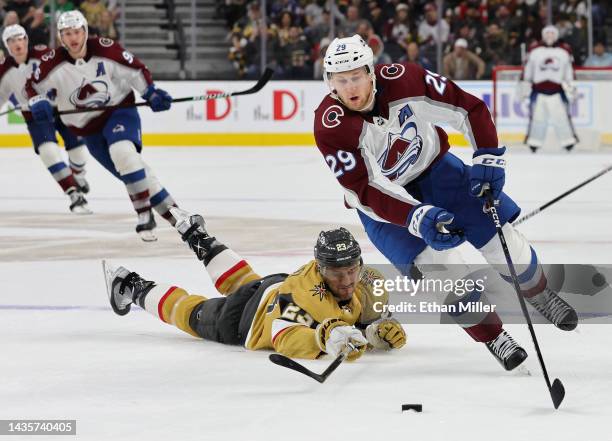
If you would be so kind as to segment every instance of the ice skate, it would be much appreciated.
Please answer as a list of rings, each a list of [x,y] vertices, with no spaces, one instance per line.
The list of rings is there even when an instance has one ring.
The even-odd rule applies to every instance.
[[[149,291],[155,284],[151,281],[147,281],[143,279],[135,272],[131,272],[122,266],[115,268],[103,260],[102,263],[108,297],[112,308],[115,313],[119,315],[125,315],[130,312],[131,305],[143,294]]]
[[[152,212],[153,211],[149,210],[138,214],[138,222],[136,227],[136,231],[139,235],[143,241],[148,242],[158,241],[154,231],[157,226]]]
[[[503,330],[495,339],[485,343],[486,346],[493,355],[504,368],[505,370],[510,371],[514,369],[522,363],[527,357],[526,351],[516,343],[506,330]]]
[[[218,247],[223,246],[215,238],[210,236],[206,230],[205,226],[205,222],[202,216],[197,214],[193,214],[173,206],[170,211],[176,220],[175,227],[180,234],[183,241],[185,241],[194,252],[199,260],[204,261],[207,257],[212,249]],[[221,248],[217,248],[219,251]]]
[[[78,186],[78,191],[79,191],[84,194],[85,194],[89,193],[90,189],[89,185],[85,177],[86,172],[84,170],[80,172],[74,172],[73,170],[73,176]]]
[[[72,213],[81,215],[92,214],[92,211],[89,209],[87,201],[81,192],[74,189],[68,192],[71,203],[69,207]]]
[[[576,328],[578,323],[578,318],[574,309],[551,289],[547,288],[544,291],[532,297],[525,297],[526,301],[530,304],[548,320],[558,328],[565,331],[570,331]]]

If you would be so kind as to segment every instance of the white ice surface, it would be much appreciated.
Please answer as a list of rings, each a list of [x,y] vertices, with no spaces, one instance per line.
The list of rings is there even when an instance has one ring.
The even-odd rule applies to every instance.
[[[454,325],[407,325],[408,345],[395,353],[367,354],[355,363],[343,363],[324,385],[269,363],[267,354],[196,340],[139,310],[120,318],[108,308],[99,259],[66,259],[59,240],[56,260],[36,260],[36,246],[23,247],[23,258],[0,259],[0,419],[77,419],[78,439],[163,440],[311,440],[316,439],[505,440],[610,440],[608,423],[612,410],[612,338],[606,325],[582,324],[579,332],[564,333],[549,326],[536,326],[550,375],[562,379],[568,392],[560,410],[554,412],[525,326],[508,324],[507,328],[530,353],[525,372],[505,373],[482,346],[473,342]],[[144,156],[182,206],[207,216],[243,218],[246,232],[254,219],[329,222],[360,228],[355,214],[343,207],[340,190],[315,148],[148,148]],[[0,150],[0,213],[28,212],[63,214],[73,236],[126,237],[125,256],[113,260],[158,281],[169,281],[205,295],[213,290],[200,264],[188,255],[146,258],[130,253],[131,231],[74,229],[79,219],[66,213],[66,200],[34,154],[26,149]],[[612,172],[528,221],[521,228],[545,262],[612,263]],[[531,156],[519,151],[510,155],[507,190],[527,212],[612,163],[611,153]],[[88,175],[92,188],[90,204],[96,213],[133,216],[123,186],[91,161]],[[254,267],[263,273],[293,270],[310,257],[310,247],[285,254],[243,249]],[[63,233],[57,221],[46,229],[6,223],[0,230],[0,243],[19,237],[45,239]],[[365,261],[382,263],[385,259],[366,243]],[[402,403],[423,403],[424,413],[400,412]],[[329,364],[329,359],[303,363],[320,372]],[[468,161],[467,149],[455,152]]]

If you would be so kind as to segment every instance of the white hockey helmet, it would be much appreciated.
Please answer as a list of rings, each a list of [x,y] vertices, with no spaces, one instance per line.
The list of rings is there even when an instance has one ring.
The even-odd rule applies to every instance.
[[[360,35],[356,34],[351,37],[341,38],[335,38],[327,48],[324,59],[324,80],[329,88],[333,98],[338,99],[338,98],[330,81],[333,73],[350,71],[361,67],[365,67],[373,83],[373,89],[372,98],[376,92],[376,81],[374,69],[374,55],[372,50],[363,39]]]
[[[13,56],[8,46],[8,41],[13,38],[18,37],[24,37],[27,41],[28,37],[25,29],[19,24],[15,24],[13,25],[7,26],[4,30],[2,34],[2,40],[4,45],[8,50],[10,55]]]
[[[542,39],[545,43],[546,45],[551,46],[557,41],[559,36],[559,32],[557,28],[556,27],[552,25],[548,25],[542,29],[541,36],[542,34]]]
[[[63,46],[64,45],[62,41],[61,34],[63,30],[68,29],[75,29],[84,28],[86,37],[86,41],[88,37],[88,23],[85,17],[80,11],[76,10],[71,10],[63,13],[59,16],[57,24],[57,29],[58,37]]]

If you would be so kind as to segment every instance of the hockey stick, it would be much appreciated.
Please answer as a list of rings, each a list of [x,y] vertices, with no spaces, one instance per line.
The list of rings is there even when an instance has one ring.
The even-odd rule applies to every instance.
[[[20,106],[16,106],[8,109],[2,112],[0,112],[0,116],[4,116],[5,115],[16,111],[21,110],[21,108]]]
[[[512,225],[516,226],[532,217],[536,215],[551,205],[552,205],[567,196],[591,182],[600,177],[606,173],[612,170],[612,165],[610,165],[593,176],[579,184],[573,187],[567,191],[529,213],[516,220]]]
[[[308,369],[294,360],[283,355],[277,353],[269,355],[270,361],[280,366],[294,370],[312,378],[321,383],[325,382],[326,380],[347,357],[350,352],[357,348],[348,342],[347,348],[339,354],[329,366],[320,375]]]
[[[557,409],[563,400],[565,395],[565,390],[562,382],[558,379],[554,379],[553,383],[551,384],[531,319],[527,310],[526,303],[523,297],[516,272],[502,229],[501,222],[494,204],[494,197],[489,189],[484,191],[487,198],[488,209],[495,226],[505,257],[511,276],[513,283],[522,311],[527,323],[531,336],[546,383],[553,402],[554,408]]]
[[[212,100],[236,96],[254,94],[261,90],[269,81],[274,73],[274,70],[270,68],[266,68],[264,72],[253,87],[245,90],[227,93],[208,94],[204,95],[173,99],[171,103],[177,103],[195,101],[201,101]],[[96,107],[66,110],[59,110],[55,113],[58,115],[64,115],[88,112],[104,111],[125,108],[145,106],[150,104],[146,101],[137,103],[123,104],[111,106]]]

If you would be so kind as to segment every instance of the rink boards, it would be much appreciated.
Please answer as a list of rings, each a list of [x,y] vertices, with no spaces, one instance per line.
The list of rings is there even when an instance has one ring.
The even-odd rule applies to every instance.
[[[172,146],[311,146],[315,144],[312,132],[314,112],[324,95],[328,92],[322,81],[273,81],[257,94],[207,101],[201,101],[175,104],[170,111],[156,114],[145,108],[140,110],[143,128],[143,141],[145,145]],[[602,144],[612,145],[612,132],[606,122],[606,104],[612,101],[612,83],[604,81],[577,82],[578,98],[570,107],[574,125],[583,139],[592,146],[599,137]],[[498,97],[498,129],[501,141],[505,143],[521,142],[528,122],[527,103],[515,101],[515,82],[500,82]],[[222,81],[185,81],[181,82],[158,82],[159,86],[167,90],[175,98],[247,89],[254,84],[249,81],[226,82]],[[0,147],[27,147],[31,145],[23,119],[17,113],[0,117]],[[492,81],[471,81],[457,83],[470,93],[484,100],[491,109]],[[449,127],[445,127],[450,133],[449,139],[452,146],[466,146],[467,142],[462,135]]]

